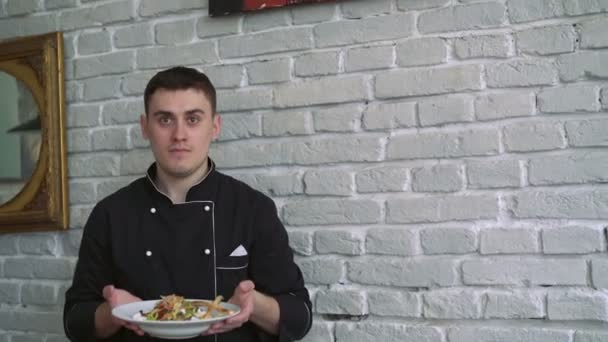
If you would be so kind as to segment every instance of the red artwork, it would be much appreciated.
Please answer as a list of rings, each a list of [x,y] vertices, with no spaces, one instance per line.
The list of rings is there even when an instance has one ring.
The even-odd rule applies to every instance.
[[[314,3],[335,1],[337,0],[209,0],[209,12],[210,16],[216,16],[225,15],[236,12],[261,10],[269,8],[306,3]]]

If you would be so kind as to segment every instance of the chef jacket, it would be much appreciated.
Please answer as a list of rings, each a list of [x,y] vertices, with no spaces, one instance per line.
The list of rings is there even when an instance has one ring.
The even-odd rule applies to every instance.
[[[69,340],[81,342],[94,340],[94,315],[97,307],[103,302],[102,288],[110,283],[145,300],[159,299],[164,295],[175,294],[189,298],[212,299],[221,294],[227,301],[241,281],[248,279],[253,281],[257,290],[276,299],[280,309],[279,336],[273,336],[266,333],[249,321],[237,329],[222,334],[198,337],[188,341],[205,342],[290,341],[302,338],[312,325],[311,303],[300,270],[294,262],[286,231],[278,217],[274,203],[270,198],[239,181],[216,170],[213,162],[209,159],[209,171],[203,180],[189,189],[185,202],[175,204],[154,185],[156,165],[152,163],[146,175],[99,202],[92,211],[84,229],[72,286],[67,290],[64,311],[64,328]],[[107,341],[160,341],[149,336],[138,336],[128,329],[122,329]]]

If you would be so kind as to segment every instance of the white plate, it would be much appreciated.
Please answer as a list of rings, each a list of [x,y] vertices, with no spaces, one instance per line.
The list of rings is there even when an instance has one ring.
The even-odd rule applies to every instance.
[[[220,305],[224,308],[234,311],[231,315],[215,317],[202,320],[180,321],[157,321],[139,320],[133,317],[141,311],[146,312],[152,310],[155,305],[160,300],[148,300],[126,304],[115,307],[112,311],[112,315],[122,320],[133,323],[141,327],[142,330],[152,336],[165,339],[185,339],[195,337],[207,330],[212,323],[222,321],[239,313],[240,309],[237,305],[221,301]],[[185,299],[188,300],[200,300],[198,299]],[[213,312],[212,315],[217,314],[217,312]]]

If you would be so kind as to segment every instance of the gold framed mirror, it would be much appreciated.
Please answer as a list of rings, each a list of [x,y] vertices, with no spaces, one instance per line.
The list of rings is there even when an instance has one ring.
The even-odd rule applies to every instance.
[[[69,216],[67,178],[67,161],[63,55],[63,37],[61,31],[42,35],[0,41],[0,137],[0,233],[67,229]]]

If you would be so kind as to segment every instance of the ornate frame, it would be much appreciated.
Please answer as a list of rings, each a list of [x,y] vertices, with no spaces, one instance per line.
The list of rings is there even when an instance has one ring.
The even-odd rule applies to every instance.
[[[69,225],[69,217],[67,169],[66,125],[63,57],[63,36],[61,31],[42,35],[18,38],[0,42],[0,70],[12,75],[27,85],[34,97],[40,110],[41,132],[42,141],[39,159],[31,178],[16,196],[0,206],[0,233],[67,229]]]

